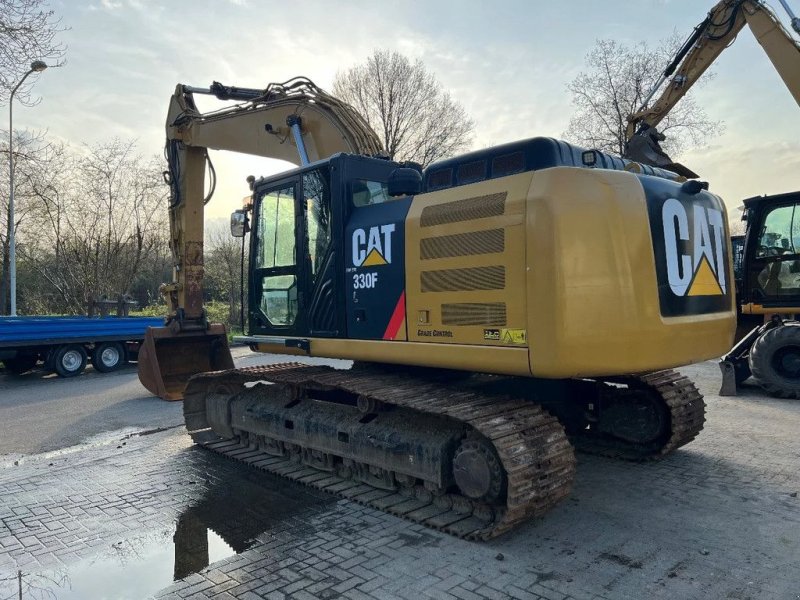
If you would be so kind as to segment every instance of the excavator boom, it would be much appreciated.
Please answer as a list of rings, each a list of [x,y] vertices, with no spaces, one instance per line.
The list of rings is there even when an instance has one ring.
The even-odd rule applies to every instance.
[[[665,138],[657,129],[662,121],[727,47],[731,45],[740,31],[747,25],[751,30],[796,101],[800,104],[800,45],[784,27],[776,15],[760,0],[721,0],[711,10],[706,17],[695,29],[667,67],[659,81],[645,100],[641,109],[628,117],[626,158],[645,164],[676,170],[685,169],[682,174],[693,178],[697,175],[671,160],[660,148],[658,142]],[[648,103],[668,79],[669,83],[654,103]],[[797,19],[790,13],[794,29],[800,30]]]
[[[168,165],[165,177],[171,189],[169,210],[170,244],[174,262],[173,283],[161,285],[161,292],[168,299],[169,313],[164,328],[150,328],[139,356],[139,379],[147,389],[164,399],[180,400],[189,377],[197,373],[233,367],[224,326],[208,323],[203,306],[203,255],[204,207],[213,192],[215,175],[208,156],[208,149],[226,150],[304,164],[341,152],[378,156],[384,152],[380,140],[361,115],[351,107],[323,91],[305,77],[257,89],[231,87],[215,82],[207,89],[178,85],[170,101],[166,125],[166,154]],[[195,94],[215,95],[219,100],[233,100],[241,103],[201,114],[195,103]],[[205,173],[207,169],[212,173],[211,193],[205,193]]]

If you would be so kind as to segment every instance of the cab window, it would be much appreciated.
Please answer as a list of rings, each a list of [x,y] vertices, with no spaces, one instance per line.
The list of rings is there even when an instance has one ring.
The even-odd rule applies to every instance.
[[[256,264],[256,268],[271,268],[295,265],[295,222],[294,199],[294,186],[287,187],[271,191],[261,197],[259,213]]]
[[[800,214],[797,210],[797,205],[790,205],[776,208],[768,213],[764,222],[759,240],[756,257],[759,258],[789,254],[797,254],[800,247]]]
[[[352,182],[351,187],[351,202],[354,207],[360,207],[383,203],[392,200],[388,193],[388,188],[386,183],[362,179],[357,179]]]
[[[775,208],[767,214],[759,236],[758,246],[756,250],[756,257],[759,261],[759,270],[756,280],[757,289],[765,297],[795,296],[800,295],[800,261],[797,256],[800,251],[800,212],[795,204]]]
[[[303,188],[305,200],[304,213],[305,211],[307,245],[312,283],[315,283],[323,264],[331,241],[330,187],[326,172],[319,171],[312,171],[303,175]]]
[[[257,297],[257,304],[261,312],[273,326],[291,326],[295,322],[298,310],[297,277],[294,269],[296,262],[295,223],[295,189],[293,184],[285,187],[267,192],[261,197],[260,201],[256,233],[257,237],[255,267],[262,273],[258,278],[255,289],[260,289],[260,298]]]

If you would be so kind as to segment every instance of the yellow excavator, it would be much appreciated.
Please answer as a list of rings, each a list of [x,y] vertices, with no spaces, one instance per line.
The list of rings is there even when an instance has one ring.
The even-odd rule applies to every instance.
[[[769,394],[786,398],[800,399],[800,323],[794,319],[800,312],[800,249],[800,239],[795,230],[795,213],[800,214],[800,192],[744,199],[743,218],[747,223],[746,234],[733,239],[738,318],[736,344],[720,361],[723,377],[721,395],[735,395],[739,385],[752,376]],[[656,129],[660,122],[699,79],[705,71],[735,40],[739,32],[746,26],[750,29],[795,100],[800,104],[800,44],[767,5],[758,0],[722,0],[715,5],[673,58],[640,110],[628,118],[626,157],[644,164],[666,168],[689,177],[697,177],[693,171],[673,161],[659,146],[665,137]],[[800,33],[800,21],[785,1],[781,0],[796,33]],[[648,107],[649,102],[663,86],[662,94]]]
[[[426,167],[387,160],[376,136],[359,115],[303,78],[264,89],[176,87],[166,122],[175,282],[164,287],[172,308],[166,327],[150,330],[138,363],[141,382],[156,395],[183,401],[187,429],[198,444],[261,469],[468,539],[490,539],[545,511],[568,495],[575,471],[574,448],[637,461],[661,457],[691,441],[704,428],[704,401],[692,382],[671,368],[718,356],[730,347],[735,326],[733,280],[725,204],[703,183],[550,138],[527,139],[454,157]],[[298,168],[251,182],[252,200],[232,215],[232,234],[250,237],[248,332],[239,339],[258,352],[354,360],[352,370],[290,363],[234,369],[222,326],[208,324],[202,308],[202,222],[208,147],[294,160]],[[200,92],[240,102],[215,112],[199,113],[192,98]]]

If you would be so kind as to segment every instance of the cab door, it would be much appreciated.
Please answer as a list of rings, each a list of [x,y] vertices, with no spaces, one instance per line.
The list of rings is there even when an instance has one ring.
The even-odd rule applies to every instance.
[[[251,243],[250,318],[251,333],[294,336],[304,334],[302,268],[297,258],[304,255],[298,246],[298,241],[303,239],[302,217],[297,199],[299,191],[299,178],[291,178],[273,182],[259,191],[256,197],[253,233]]]
[[[788,194],[777,197],[771,202],[762,201],[763,209],[753,217],[754,222],[749,226],[759,233],[749,241],[747,253],[744,294],[743,301],[777,309],[783,307],[796,307],[800,305],[800,194]]]

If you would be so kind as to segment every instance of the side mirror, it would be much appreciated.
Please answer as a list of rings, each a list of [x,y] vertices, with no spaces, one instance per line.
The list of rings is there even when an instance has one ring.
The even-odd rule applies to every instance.
[[[250,231],[247,213],[245,210],[236,210],[231,215],[230,225],[231,235],[236,238],[240,238],[244,237],[246,233]]]
[[[399,167],[392,172],[387,183],[388,193],[392,197],[420,194],[422,187],[422,175],[417,169],[405,167]]]

